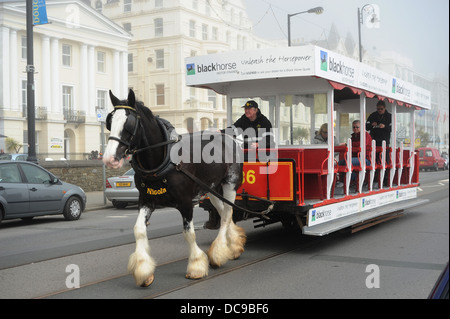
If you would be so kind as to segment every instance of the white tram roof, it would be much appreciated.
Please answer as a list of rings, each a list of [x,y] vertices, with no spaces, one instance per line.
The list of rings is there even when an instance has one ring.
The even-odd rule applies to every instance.
[[[350,88],[356,93],[364,92],[368,97],[377,96],[381,99],[387,98],[389,102],[409,107],[413,106],[417,109],[431,109],[431,95],[429,91],[411,84],[391,75],[347,57],[326,49],[311,45],[243,51],[235,51],[224,53],[185,58],[186,70],[186,85],[191,86],[211,89],[220,94],[231,94],[234,87],[238,87],[242,90],[253,80],[262,80],[264,84],[271,80],[286,78],[323,78],[335,89]]]

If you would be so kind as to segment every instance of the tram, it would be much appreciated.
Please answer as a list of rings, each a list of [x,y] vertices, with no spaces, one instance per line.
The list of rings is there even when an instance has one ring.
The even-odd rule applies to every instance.
[[[227,126],[232,125],[243,113],[242,105],[248,100],[256,100],[261,111],[272,123],[276,147],[272,149],[270,158],[258,155],[267,153],[256,151],[256,158],[244,162],[243,184],[237,192],[236,205],[247,210],[233,209],[237,220],[254,218],[255,228],[280,221],[286,226],[299,226],[303,234],[321,236],[346,228],[357,231],[402,215],[403,210],[427,202],[418,198],[419,174],[418,156],[415,150],[415,110],[431,109],[430,92],[379,70],[321,47],[308,45],[295,47],[239,51],[186,58],[186,83],[188,87],[205,88],[226,96]],[[368,148],[351,146],[352,121],[360,120],[361,132],[365,132],[365,124],[369,114],[376,111],[376,103],[383,99],[392,118],[390,139],[377,146],[374,139]],[[313,139],[320,127],[325,124],[328,129],[328,138],[326,144],[314,144]],[[207,199],[200,204],[207,210],[214,209]],[[352,153],[357,155],[360,166],[352,165]],[[360,145],[366,145],[366,134],[360,134]],[[265,213],[248,214],[248,210]]]

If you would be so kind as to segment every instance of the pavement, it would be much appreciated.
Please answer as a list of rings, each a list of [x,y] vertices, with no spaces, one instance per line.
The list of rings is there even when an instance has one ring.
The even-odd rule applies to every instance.
[[[102,191],[95,191],[93,192],[86,192],[87,200],[86,208],[84,212],[101,209],[109,208],[113,208],[112,202],[105,198],[104,200],[104,192]],[[105,202],[106,199],[106,204]]]

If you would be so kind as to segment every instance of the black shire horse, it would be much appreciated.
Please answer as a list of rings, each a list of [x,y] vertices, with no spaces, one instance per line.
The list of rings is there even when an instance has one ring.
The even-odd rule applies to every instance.
[[[110,168],[121,168],[125,155],[132,154],[132,165],[135,171],[135,183],[139,193],[139,211],[134,230],[136,245],[135,252],[129,257],[128,270],[134,276],[137,285],[147,287],[154,281],[155,262],[150,255],[150,249],[146,229],[150,216],[157,205],[174,207],[180,211],[183,221],[183,233],[189,247],[189,254],[186,278],[197,279],[207,276],[209,266],[218,267],[230,260],[238,258],[243,252],[246,239],[244,229],[235,225],[232,219],[233,208],[209,192],[206,187],[211,188],[230,202],[234,203],[237,190],[242,183],[242,162],[228,155],[234,151],[235,143],[231,137],[218,133],[211,133],[212,139],[195,138],[199,133],[181,135],[181,140],[171,140],[168,128],[173,128],[168,122],[157,117],[141,102],[136,101],[134,92],[130,90],[127,100],[119,100],[110,92],[110,96],[114,109],[107,117],[106,126],[111,132],[103,159],[106,166]],[[198,247],[195,237],[193,221],[193,204],[206,193],[221,216],[221,223],[218,235],[209,248],[207,255]],[[171,154],[179,152],[190,152],[180,160],[173,161]],[[211,155],[211,150],[219,150],[218,154],[213,154],[213,160],[202,155]],[[178,152],[170,152],[176,147]],[[198,156],[199,151],[202,156]]]

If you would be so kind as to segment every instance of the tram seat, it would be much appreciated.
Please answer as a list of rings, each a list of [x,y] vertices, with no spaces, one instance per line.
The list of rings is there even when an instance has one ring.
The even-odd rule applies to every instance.
[[[393,167],[392,166],[391,162],[388,158],[390,150],[390,148],[386,146],[385,141],[383,141],[382,146],[377,146],[376,149],[376,160],[375,169],[377,170],[376,175],[378,185],[381,190],[382,186],[383,181],[384,183],[385,177],[389,176],[389,169]]]
[[[368,157],[372,152],[372,147],[368,146],[366,150],[366,152],[370,154],[368,156],[366,153],[366,157],[369,161],[369,164],[366,163],[365,170],[365,176],[364,183],[369,183],[369,175],[371,170],[372,172],[373,168],[372,164],[373,166],[372,156]],[[361,149],[359,147],[358,149],[358,153],[357,153],[359,164],[359,166],[353,166],[352,168],[352,172],[357,173],[356,178],[357,192],[359,192],[359,186],[358,188],[359,182],[359,173],[362,169],[361,165],[361,161],[360,157],[361,153]]]
[[[345,164],[346,165],[342,165],[336,164],[335,171],[335,172],[339,174],[340,178],[340,183],[341,181],[344,185],[344,194],[348,196],[348,189],[349,188],[345,187],[346,183],[346,178],[344,177],[348,173],[349,173],[351,165],[351,160],[349,164],[348,160],[349,156],[351,159],[351,152],[349,152],[349,147],[351,147],[351,139],[348,139],[347,144],[336,146],[335,145],[334,151],[338,153],[339,153],[339,163],[343,164],[342,163],[342,160]],[[335,175],[333,188],[334,187],[337,179]]]
[[[403,161],[404,159],[403,166],[403,170],[401,178],[401,183],[404,184],[409,184],[409,176],[411,168],[410,162],[411,160],[415,155],[415,151],[411,151],[407,149],[405,150],[403,150]]]
[[[328,169],[328,160],[330,156],[330,151],[324,147],[319,149],[305,149],[304,154],[304,170],[303,170],[305,178],[305,190],[304,188],[305,199],[320,199],[322,200],[326,198],[326,192]],[[332,191],[333,193],[334,186]]]

